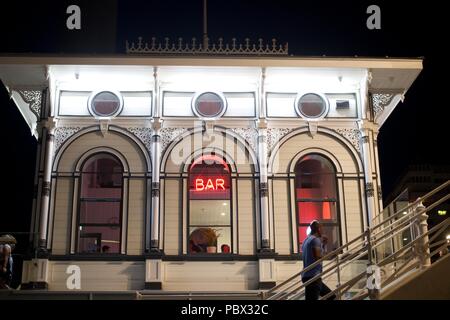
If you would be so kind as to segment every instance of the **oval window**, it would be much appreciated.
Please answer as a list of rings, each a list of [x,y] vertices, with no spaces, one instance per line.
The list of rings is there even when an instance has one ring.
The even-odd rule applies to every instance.
[[[94,95],[91,99],[90,104],[90,108],[93,113],[98,116],[103,117],[108,117],[116,115],[120,111],[121,105],[121,100],[118,95],[112,92],[108,91],[103,91]]]
[[[327,111],[327,103],[326,98],[318,94],[312,93],[308,93],[301,96],[297,101],[296,105],[296,109],[298,114],[304,117],[311,118],[317,118],[321,117],[325,115]]]
[[[194,104],[193,106],[194,112],[197,116],[207,118],[213,118],[221,116],[225,111],[225,99],[220,95],[216,93],[212,92],[207,92],[197,95],[194,99]]]

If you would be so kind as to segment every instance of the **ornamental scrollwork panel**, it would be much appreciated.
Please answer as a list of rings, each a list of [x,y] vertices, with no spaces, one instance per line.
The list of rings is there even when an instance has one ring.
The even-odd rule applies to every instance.
[[[267,149],[269,154],[275,146],[282,138],[293,130],[294,129],[284,128],[268,128],[267,131]]]
[[[347,128],[343,128],[341,129],[335,129],[335,131],[348,140],[355,148],[359,153],[361,149],[360,143],[361,139],[361,131],[358,129]]]
[[[372,103],[373,107],[374,117],[377,117],[385,108],[391,102],[394,97],[394,94],[390,93],[373,93],[372,96]]]
[[[40,118],[42,99],[42,91],[38,90],[14,90],[18,93],[25,103],[29,104],[29,107],[32,113],[36,116],[37,120],[41,119]]]
[[[374,197],[374,186],[372,182],[367,182],[365,185],[366,196],[369,197]]]
[[[187,131],[187,128],[163,128],[160,130],[161,142],[161,154],[164,154],[165,151],[172,141],[173,141]]]
[[[55,153],[57,153],[60,148],[64,143],[67,140],[72,136],[82,129],[82,127],[57,127],[54,132],[54,136],[55,138],[54,143]]]
[[[252,128],[231,128],[230,130],[236,134],[242,137],[248,144],[255,153],[257,152],[257,148],[258,132],[256,129]]]
[[[147,127],[130,127],[126,129],[137,137],[144,145],[146,148],[149,154],[151,153],[152,135],[152,129]]]

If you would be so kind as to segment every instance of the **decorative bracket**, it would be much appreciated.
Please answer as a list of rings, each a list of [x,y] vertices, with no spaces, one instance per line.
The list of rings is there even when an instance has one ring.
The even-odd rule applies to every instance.
[[[110,120],[108,119],[101,119],[100,121],[99,119],[99,124],[101,133],[104,138],[108,133]]]
[[[373,93],[372,96],[372,103],[373,107],[374,117],[375,118],[382,112],[383,112],[385,108],[389,105],[394,97],[394,93]]]
[[[316,135],[318,129],[317,122],[313,121],[308,121],[308,125],[309,131],[310,136],[313,137]]]
[[[40,90],[18,89],[11,88],[11,93],[12,95],[12,91],[16,91],[20,96],[24,102],[28,104],[31,112],[35,115],[38,121],[40,120],[40,116],[42,103],[42,91]]]

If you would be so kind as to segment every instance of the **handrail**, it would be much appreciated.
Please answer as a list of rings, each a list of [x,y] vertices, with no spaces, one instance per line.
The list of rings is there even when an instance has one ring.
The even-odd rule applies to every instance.
[[[329,273],[337,267],[346,263],[345,265],[367,254],[365,251],[365,246],[357,249],[357,251],[353,253],[346,252],[342,260],[340,260],[339,264],[334,260],[329,264],[327,265],[325,270],[321,274],[317,275],[305,282],[303,282],[297,290],[299,290],[311,283],[324,276]],[[279,298],[285,297],[291,293],[286,292],[286,290],[290,289],[299,283],[294,283],[285,288],[285,291],[278,292],[271,296],[270,299]],[[277,289],[283,286],[283,285],[287,285],[290,281],[286,280],[286,281],[279,285]],[[265,293],[267,295],[275,291],[275,287]],[[290,277],[294,279],[298,277],[299,273],[298,273],[292,277]],[[304,272],[309,268],[305,268],[300,273]],[[333,265],[334,262],[337,265]]]
[[[450,223],[450,218],[448,218],[415,239],[391,255],[378,262],[377,266],[382,266],[392,261],[397,261],[392,259],[400,253],[412,248],[415,247],[416,243],[428,236],[434,233],[433,237],[428,240],[428,244],[436,237],[443,232]],[[408,271],[404,271],[403,274],[417,267],[416,264],[418,265],[419,263],[417,260],[413,265],[408,266],[406,265],[416,257],[412,256],[410,259],[409,257],[405,263],[392,275],[382,283],[382,286],[388,284],[394,280],[390,279],[395,275],[399,273],[400,270],[407,266],[406,269]],[[442,246],[437,249],[431,253],[426,253],[424,257],[430,257],[436,254],[443,246]]]
[[[170,293],[172,292],[156,293],[146,293],[141,290],[136,290],[136,296],[139,300],[165,297],[166,298],[200,298],[208,297],[223,298],[248,297],[259,298],[261,297],[261,291],[255,292],[213,292],[205,291],[195,292],[191,291],[185,292],[176,292]]]
[[[441,204],[443,202],[449,199],[450,199],[450,194],[449,194],[435,202],[428,207],[426,207],[420,211],[416,212],[411,216],[405,216],[391,223],[393,224],[388,227],[390,228],[396,228],[391,226],[398,222],[405,222],[401,220],[405,218],[405,221],[410,221],[414,220],[421,215],[433,209],[437,206]],[[372,235],[374,236],[374,237],[380,233],[386,231],[382,230]],[[375,227],[371,227],[371,229],[377,229],[377,226],[373,226]],[[392,219],[391,218],[391,217],[387,219],[388,220]]]
[[[394,253],[378,262],[378,264],[382,265],[385,261],[391,258],[391,256],[395,256],[404,251],[407,249],[410,249],[413,245],[417,243],[425,237],[436,231],[440,228],[447,225],[448,224],[450,224],[450,220],[446,219],[426,232],[410,242],[406,245],[401,248]],[[442,230],[438,233],[439,235],[442,231]]]
[[[417,198],[414,202],[411,203],[406,207],[399,210],[390,216],[385,220],[389,220],[394,218],[401,213],[408,210],[409,209],[424,201],[433,195],[442,190],[448,186],[450,186],[450,180],[447,180],[446,182],[432,190],[422,197]],[[387,222],[385,221],[382,222],[374,226],[373,227],[373,228],[377,228],[378,226],[382,225]],[[373,220],[372,221],[382,215],[382,212],[381,212],[371,219]]]
[[[400,229],[398,228],[401,226],[397,226],[396,229],[390,231],[381,237],[373,240],[372,249],[381,245],[386,241],[391,239],[397,236],[406,229],[411,227],[417,217],[426,212],[434,208],[436,206],[430,206],[427,210],[423,210],[415,214],[411,219],[407,220],[408,224]],[[424,235],[421,235],[407,245],[404,246],[398,250],[393,254],[385,258],[386,259],[387,259],[392,256],[394,256],[394,258],[396,253],[403,252],[404,248],[408,248],[410,243],[416,243],[418,239],[421,239]],[[431,230],[434,230],[444,222],[448,221],[444,219],[444,221],[437,225],[431,229],[425,235],[431,233]],[[450,198],[450,195],[447,196],[442,199],[446,198]],[[379,241],[386,237],[387,235],[388,237],[382,241]],[[381,261],[377,264],[381,264],[384,260]],[[431,241],[435,238],[433,238],[429,240]]]
[[[327,254],[315,262],[289,278],[282,283],[274,287],[267,291],[267,294],[269,294],[282,286],[286,283],[291,281],[299,276],[303,273],[308,271],[312,269],[335,254],[339,252],[343,251],[343,249],[354,243],[360,238],[366,236],[366,232],[363,233],[346,244],[338,248]]]
[[[431,210],[450,198],[450,193],[420,210],[408,210],[412,208],[416,209],[419,204],[443,189],[450,185],[450,179],[440,186],[436,188],[399,211],[388,217],[383,221],[367,229],[361,234],[349,242],[330,252],[299,272],[264,293],[264,296],[268,299],[278,299],[297,297],[301,294],[304,287],[322,277],[327,278],[333,275],[333,271],[337,268],[342,269],[349,264],[366,255],[373,251],[376,252],[378,247],[397,236],[409,228],[413,228],[421,215]],[[417,255],[412,252],[410,257],[407,250],[415,247],[424,238],[436,232],[427,242],[428,246],[438,234],[442,233],[446,225],[450,223],[450,219],[446,219],[426,232],[417,236],[410,242],[394,252],[376,263],[376,265],[385,265],[402,257],[407,257],[403,265],[395,271],[394,275],[403,270]],[[329,260],[333,256],[340,257],[337,259],[332,259],[330,263],[326,265],[322,272],[304,283],[298,279],[301,274],[310,270],[322,263]],[[336,289],[332,290],[326,297],[339,292],[340,296],[348,290],[364,276],[367,272],[362,273],[342,284],[339,283]],[[411,213],[396,219],[397,216],[406,210]],[[298,280],[293,283],[290,283],[294,280]],[[388,279],[392,279],[392,274]],[[426,255],[431,256],[428,252]],[[410,270],[410,267],[405,268]]]

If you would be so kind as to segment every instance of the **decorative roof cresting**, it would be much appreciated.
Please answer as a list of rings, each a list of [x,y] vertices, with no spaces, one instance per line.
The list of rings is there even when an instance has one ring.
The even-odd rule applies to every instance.
[[[231,44],[223,42],[223,38],[219,38],[217,43],[210,43],[208,38],[204,39],[202,43],[198,43],[196,38],[192,38],[192,42],[183,42],[183,38],[178,38],[177,42],[170,42],[169,38],[165,38],[163,43],[159,42],[157,43],[156,37],[152,37],[150,43],[144,42],[140,36],[137,43],[126,41],[126,54],[165,54],[220,55],[288,55],[288,42],[284,45],[278,45],[276,39],[272,39],[271,44],[264,44],[262,39],[258,39],[258,43],[250,43],[250,39],[246,38],[243,44],[238,44],[236,38],[232,38]]]

